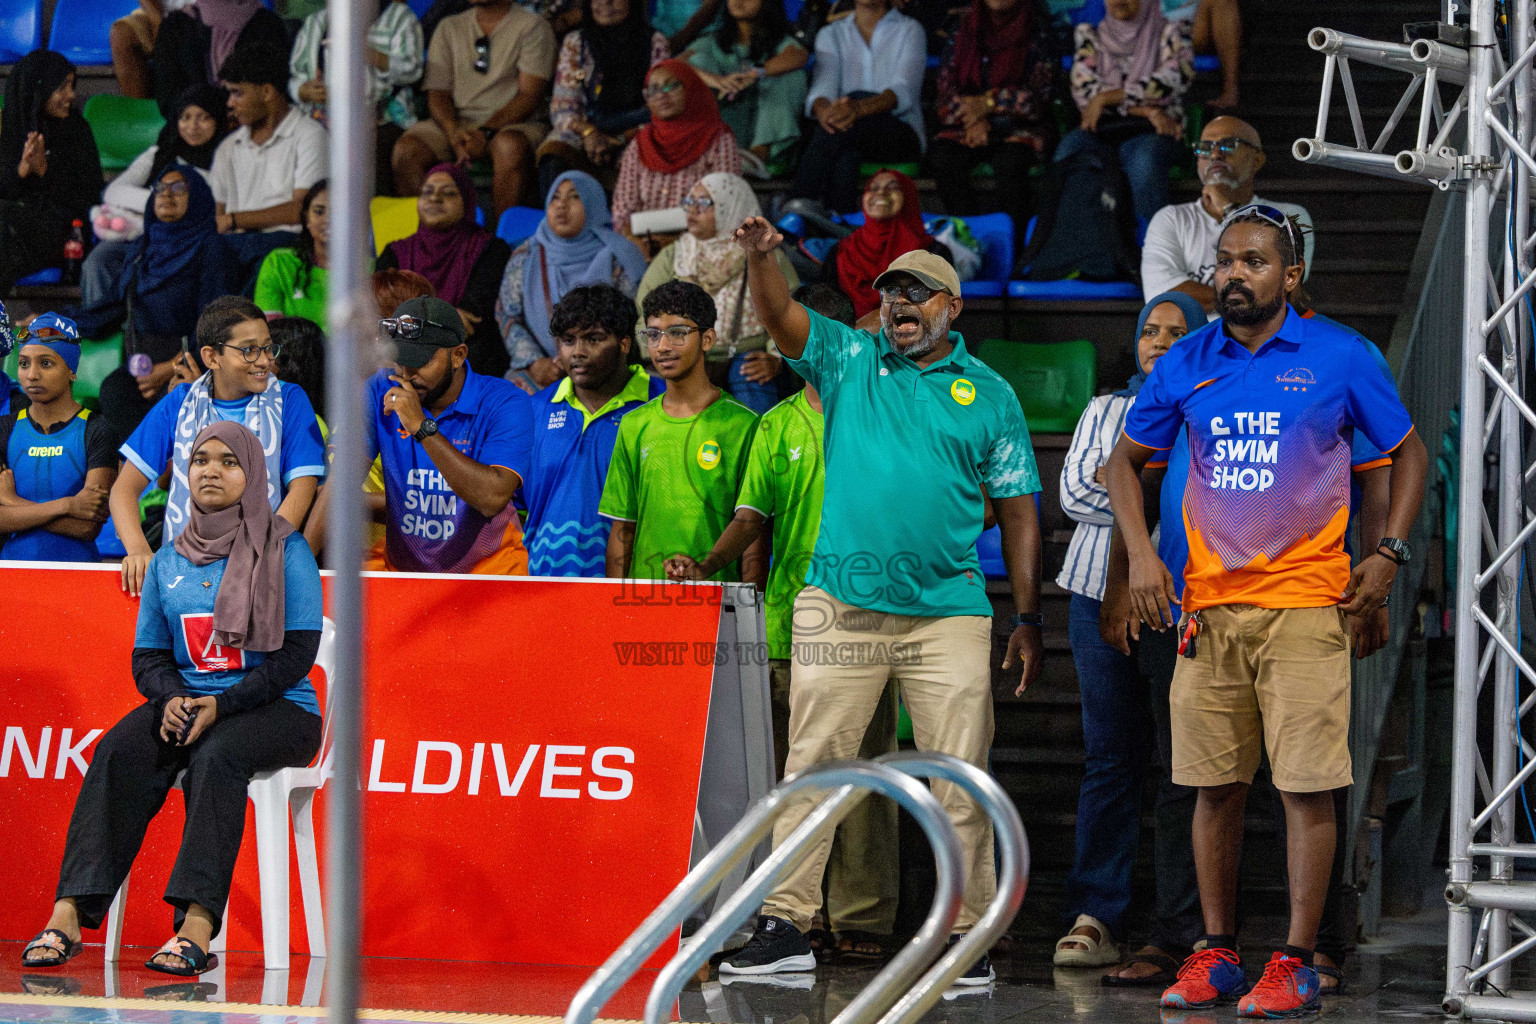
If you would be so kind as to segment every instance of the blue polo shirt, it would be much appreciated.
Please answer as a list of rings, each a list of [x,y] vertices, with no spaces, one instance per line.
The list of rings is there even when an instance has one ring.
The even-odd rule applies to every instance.
[[[568,377],[538,392],[528,404],[530,444],[529,471],[522,492],[529,513],[524,527],[530,576],[603,577],[610,521],[597,513],[621,418],[665,391],[665,382],[637,366],[625,387],[595,412],[589,412],[574,393],[574,386]]]
[[[1324,606],[1338,602],[1348,582],[1349,561],[1343,543],[1350,511],[1350,467],[1368,468],[1372,461],[1357,462],[1351,446],[1357,429],[1382,453],[1391,453],[1414,428],[1392,381],[1361,337],[1334,325],[1303,319],[1291,308],[1279,331],[1253,354],[1229,336],[1219,320],[1186,336],[1158,361],[1126,419],[1125,437],[1157,451],[1173,449],[1182,428],[1188,435],[1190,472],[1180,511],[1189,543],[1184,574],[1184,610],[1238,603],[1273,608]]]
[[[421,444],[403,431],[395,414],[383,412],[383,397],[394,385],[387,370],[381,370],[368,381],[368,458],[381,457],[386,505],[385,566],[392,571],[439,573],[480,573],[523,576],[527,571],[527,558],[513,501],[489,519],[454,494]],[[530,444],[527,395],[508,381],[477,374],[468,369],[458,398],[442,412],[433,415],[441,435],[466,457],[484,465],[506,467],[527,481]]]
[[[269,655],[263,653],[216,645],[212,641],[214,603],[227,565],[227,557],[202,566],[195,565],[168,543],[151,558],[141,596],[134,646],[172,651],[187,690],[194,697],[215,696],[239,682]],[[319,570],[308,545],[299,532],[287,536],[283,551],[284,630],[321,630],[323,626],[323,600]],[[310,713],[320,714],[316,691],[307,677],[291,686],[283,696]]]
[[[789,365],[820,391],[825,415],[825,486],[820,528],[806,581],[855,607],[915,616],[992,615],[992,609],[974,546],[983,529],[983,487],[996,499],[1039,492],[1040,481],[1025,418],[1014,390],[1001,376],[971,355],[959,333],[951,332],[952,353],[924,368],[894,350],[883,334],[858,331],[806,309],[811,329],[804,353]]]

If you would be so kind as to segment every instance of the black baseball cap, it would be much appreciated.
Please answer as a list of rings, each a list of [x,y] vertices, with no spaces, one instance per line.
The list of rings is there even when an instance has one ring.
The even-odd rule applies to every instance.
[[[399,364],[413,369],[424,365],[432,359],[439,350],[453,348],[466,343],[466,338],[462,320],[454,306],[444,300],[434,297],[415,297],[402,302],[391,318],[381,321],[381,326],[396,343],[396,360]]]

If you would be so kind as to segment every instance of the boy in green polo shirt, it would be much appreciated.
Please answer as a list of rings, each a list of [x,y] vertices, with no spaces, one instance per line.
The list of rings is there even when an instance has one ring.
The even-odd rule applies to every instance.
[[[655,371],[666,383],[666,392],[627,415],[621,422],[598,512],[613,521],[606,554],[606,575],[619,578],[666,579],[665,561],[676,554],[707,550],[731,521],[758,416],[708,381],[704,354],[715,344],[715,307],[707,292],[691,282],[671,281],[647,295],[642,310],[647,326],[643,334]],[[750,581],[762,585],[765,567],[759,540],[748,547],[740,559],[721,566],[706,578],[723,582]]]

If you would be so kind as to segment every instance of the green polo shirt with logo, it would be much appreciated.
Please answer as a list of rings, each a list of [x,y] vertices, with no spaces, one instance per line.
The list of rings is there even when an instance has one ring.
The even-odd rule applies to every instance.
[[[704,558],[732,518],[758,416],[748,408],[724,392],[709,407],[689,418],[675,418],[664,412],[661,395],[627,414],[621,421],[598,510],[606,518],[637,523],[629,576],[638,579],[665,579],[664,560],[679,553]],[[740,562],[733,562],[709,579],[724,582],[740,581]]]
[[[1027,427],[1016,394],[1003,378],[969,354],[959,333],[948,334],[954,351],[925,368],[895,352],[884,335],[861,332],[807,310],[811,331],[803,354],[789,365],[820,391],[824,411],[826,480],[820,528],[806,581],[855,607],[914,616],[992,615],[975,548],[984,520],[983,486],[994,498],[1020,497],[1042,489]]]
[[[749,507],[772,520],[772,562],[765,594],[765,618],[769,658],[786,659],[791,658],[793,604],[803,586],[820,526],[825,475],[822,451],[824,431],[823,414],[811,407],[803,390],[764,413],[752,444],[745,476],[737,501],[738,508]]]

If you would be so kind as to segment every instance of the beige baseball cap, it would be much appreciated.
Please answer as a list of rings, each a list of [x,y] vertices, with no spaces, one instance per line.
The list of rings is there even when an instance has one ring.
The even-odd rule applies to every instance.
[[[885,279],[899,273],[909,274],[931,288],[946,292],[958,298],[961,293],[961,285],[956,271],[950,263],[938,255],[922,250],[915,250],[900,256],[891,262],[886,270],[874,280],[873,286],[878,290]]]

